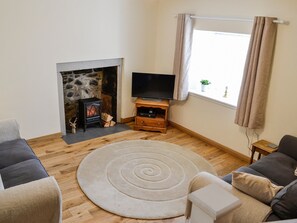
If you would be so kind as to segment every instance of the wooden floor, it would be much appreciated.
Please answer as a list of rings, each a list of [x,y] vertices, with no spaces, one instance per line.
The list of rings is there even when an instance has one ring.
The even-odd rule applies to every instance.
[[[220,176],[224,175],[237,168],[243,165],[247,165],[247,163],[236,158],[220,150],[186,134],[175,128],[170,126],[166,134],[157,133],[153,132],[137,131],[130,130],[90,140],[75,144],[68,145],[57,135],[48,136],[36,139],[29,140],[29,144],[40,159],[42,163],[45,167],[49,174],[55,177],[61,189],[63,198],[63,222],[67,223],[82,222],[135,223],[137,222],[142,223],[146,222],[153,223],[178,223],[185,222],[184,217],[161,220],[154,220],[150,221],[146,220],[129,219],[112,214],[101,209],[90,201],[88,199],[80,189],[76,179],[76,171],[82,159],[93,150],[110,143],[126,140],[141,139],[160,140],[176,144],[181,146],[185,149],[194,151],[209,161],[214,167]]]

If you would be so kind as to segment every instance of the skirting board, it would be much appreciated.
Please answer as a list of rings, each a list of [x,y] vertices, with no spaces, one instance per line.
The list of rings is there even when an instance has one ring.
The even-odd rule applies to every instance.
[[[169,121],[169,124],[174,127],[188,134],[205,142],[230,154],[244,161],[249,163],[250,159],[249,157],[238,152],[219,143],[212,140],[197,133],[182,126],[178,124],[171,121]]]
[[[55,133],[48,135],[46,135],[34,138],[28,139],[27,140],[28,142],[41,139],[48,138],[61,138],[62,136],[62,132],[57,132],[59,133]]]
[[[135,120],[135,117],[130,117],[126,118],[121,118],[121,119],[120,123],[124,123],[122,124],[132,122]]]

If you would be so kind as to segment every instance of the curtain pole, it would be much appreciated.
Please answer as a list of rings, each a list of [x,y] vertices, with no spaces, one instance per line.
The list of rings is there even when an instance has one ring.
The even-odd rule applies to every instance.
[[[227,21],[231,21],[248,22],[253,22],[254,20],[255,19],[243,18],[239,18],[223,17],[218,17],[202,16],[191,16],[192,19],[196,19],[211,20],[216,20]],[[277,20],[273,20],[274,23],[280,24],[284,24],[288,25],[289,23],[289,21],[276,19]]]

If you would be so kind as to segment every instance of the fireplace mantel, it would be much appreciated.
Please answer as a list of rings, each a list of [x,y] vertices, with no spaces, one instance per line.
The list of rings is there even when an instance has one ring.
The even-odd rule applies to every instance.
[[[61,131],[63,135],[66,135],[65,116],[64,100],[63,83],[63,79],[61,73],[62,72],[66,72],[76,70],[80,70],[98,68],[102,68],[115,66],[119,67],[117,69],[117,103],[117,116],[116,118],[118,121],[121,120],[121,86],[122,86],[121,82],[122,65],[123,59],[121,58],[117,58],[113,59],[105,59],[101,60],[85,61],[73,62],[61,63],[57,63],[57,72],[59,105],[60,121]]]

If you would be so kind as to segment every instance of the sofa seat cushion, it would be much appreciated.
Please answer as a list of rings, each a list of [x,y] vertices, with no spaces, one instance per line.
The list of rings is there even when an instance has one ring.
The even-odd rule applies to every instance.
[[[37,157],[24,139],[15,139],[17,140],[8,141],[1,143],[0,144],[0,169],[5,168],[9,166],[26,160],[33,159],[37,159]]]
[[[297,179],[297,176],[294,175],[294,171],[297,165],[297,161],[294,159],[284,154],[279,152],[276,152],[262,158],[249,166],[251,168],[262,174],[272,181],[279,185],[284,186],[288,185],[289,184],[293,181]]]
[[[3,181],[4,187],[5,189],[22,184],[23,184],[40,179],[47,177],[48,177],[48,175],[44,168],[38,159],[31,159],[6,167],[7,168],[0,169],[0,173]]]

